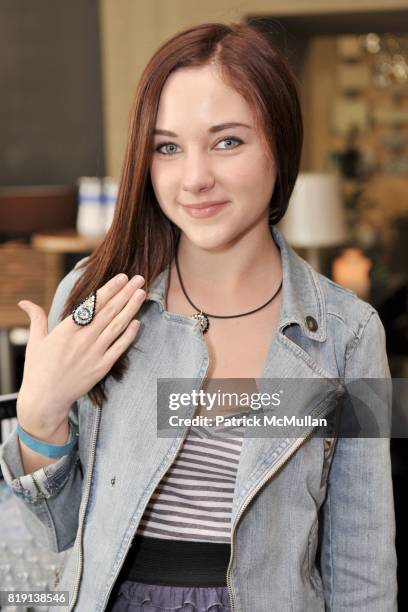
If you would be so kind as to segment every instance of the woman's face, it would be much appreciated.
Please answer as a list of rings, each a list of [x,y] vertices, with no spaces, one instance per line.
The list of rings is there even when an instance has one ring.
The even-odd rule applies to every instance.
[[[178,226],[188,239],[201,248],[220,249],[235,241],[254,228],[268,223],[268,207],[274,188],[276,176],[275,165],[268,156],[260,134],[256,130],[251,108],[241,95],[222,81],[214,65],[197,68],[182,68],[171,74],[164,85],[160,99],[154,139],[153,155],[150,169],[152,183],[157,200],[164,214]],[[223,205],[200,213],[187,209],[185,205],[196,205],[207,202],[227,202]],[[232,123],[241,125],[221,126]]]

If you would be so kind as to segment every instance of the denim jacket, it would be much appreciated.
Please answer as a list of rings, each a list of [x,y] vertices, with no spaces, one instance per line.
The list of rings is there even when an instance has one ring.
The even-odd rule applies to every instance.
[[[306,425],[297,437],[244,437],[232,505],[231,556],[226,578],[233,612],[364,612],[396,612],[395,529],[389,446],[389,438],[350,438],[328,431],[327,437],[314,435],[314,426]],[[202,333],[192,318],[164,310],[168,273],[167,268],[156,278],[137,317],[143,324],[128,351],[129,367],[120,383],[108,376],[105,387],[108,398],[102,409],[94,406],[85,394],[71,406],[70,419],[79,425],[79,446],[51,465],[24,476],[16,432],[12,432],[1,447],[0,465],[27,525],[40,544],[56,552],[69,550],[57,589],[70,592],[70,609],[79,612],[103,612],[150,496],[175,458],[187,431],[180,437],[158,437],[156,426],[157,378],[197,379],[204,382],[210,358]],[[277,332],[269,348],[262,378],[322,378],[330,381],[324,396],[314,397],[312,390],[301,393],[293,405],[294,411],[325,414],[338,400],[343,378],[389,378],[384,328],[374,307],[317,272],[289,246],[279,229],[272,225],[271,234],[281,253],[283,273],[282,302]],[[56,326],[69,292],[81,273],[76,265],[59,283],[49,314],[49,332]]]

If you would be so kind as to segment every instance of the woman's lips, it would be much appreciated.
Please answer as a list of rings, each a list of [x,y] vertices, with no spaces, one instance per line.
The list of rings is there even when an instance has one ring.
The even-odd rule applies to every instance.
[[[207,207],[201,208],[197,208],[184,206],[184,208],[189,215],[195,218],[206,218],[211,217],[215,215],[226,206],[227,202],[223,202],[223,203],[211,205]]]

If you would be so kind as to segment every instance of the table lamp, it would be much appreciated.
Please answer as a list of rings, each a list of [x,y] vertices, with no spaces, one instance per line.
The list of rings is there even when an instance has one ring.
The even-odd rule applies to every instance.
[[[294,187],[287,211],[278,226],[290,245],[307,250],[306,258],[315,270],[320,271],[318,249],[324,247],[330,247],[343,243],[347,238],[347,231],[340,180],[338,174],[314,173],[300,173]]]

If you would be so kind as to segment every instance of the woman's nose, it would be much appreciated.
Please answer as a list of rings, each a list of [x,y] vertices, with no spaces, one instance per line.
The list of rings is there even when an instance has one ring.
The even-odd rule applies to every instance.
[[[195,155],[186,160],[183,170],[182,181],[182,186],[185,191],[196,191],[208,188],[214,186],[214,173],[208,160],[204,155]]]

